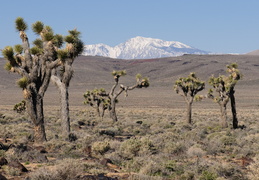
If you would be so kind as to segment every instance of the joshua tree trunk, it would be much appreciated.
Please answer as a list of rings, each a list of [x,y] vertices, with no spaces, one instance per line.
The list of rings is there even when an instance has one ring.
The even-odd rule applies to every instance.
[[[187,102],[187,112],[186,116],[187,114],[186,118],[186,122],[189,124],[193,123],[192,122],[192,100],[188,101]]]
[[[53,74],[51,78],[53,82],[54,82],[58,89],[60,94],[60,98],[61,108],[60,107],[61,114],[60,116],[61,120],[61,124],[62,130],[64,137],[68,137],[68,136],[70,133],[70,124],[69,107],[69,98],[68,87],[63,83],[62,83],[58,77],[54,75]]]
[[[63,83],[60,89],[60,94],[61,110],[61,118],[63,133],[66,134],[65,137],[69,137],[68,136],[70,132],[70,124],[69,107],[69,100],[68,102],[69,98],[68,89]]]
[[[105,108],[102,108],[101,118],[103,119],[105,111]]]
[[[33,92],[29,92],[30,94],[26,99],[25,97],[26,101],[27,111],[34,125],[34,142],[39,143],[41,143],[47,140],[46,137],[44,125],[44,121],[43,106],[43,97],[39,95],[38,95],[32,91]]]
[[[110,116],[114,122],[117,122],[118,121],[116,113],[116,108],[115,110],[116,104],[116,99],[112,98],[111,101],[110,112]]]
[[[229,94],[231,102],[231,107],[233,119],[233,128],[236,129],[238,128],[238,122],[236,110],[236,106],[234,94],[235,92],[233,88],[231,88]]]
[[[96,108],[96,113],[98,117],[101,117],[100,111],[98,105]]]
[[[223,128],[227,128],[228,127],[227,120],[227,114],[226,107],[227,103],[224,102],[220,104],[221,116],[221,123]]]

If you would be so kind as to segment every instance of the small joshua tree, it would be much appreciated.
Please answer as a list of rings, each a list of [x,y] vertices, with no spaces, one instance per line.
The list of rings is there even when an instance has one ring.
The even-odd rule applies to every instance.
[[[105,111],[106,110],[108,109],[110,105],[110,101],[106,92],[105,89],[101,88],[102,89],[95,89],[91,91],[89,90],[85,91],[87,92],[83,95],[85,99],[84,104],[87,104],[96,109],[97,116],[103,118]],[[100,109],[101,107],[101,111]]]
[[[201,99],[195,95],[197,95],[198,92],[203,90],[205,87],[205,82],[199,80],[195,73],[191,72],[188,77],[184,78],[185,77],[182,77],[175,81],[174,90],[175,90],[177,94],[179,94],[184,97],[185,102],[186,100],[187,108],[187,114],[186,119],[187,123],[191,124],[192,122],[192,104],[195,98],[196,97],[197,97],[197,101],[199,99]]]
[[[211,76],[209,80],[209,84],[214,88],[210,89],[208,93],[208,97],[212,99],[220,105],[221,115],[221,119],[222,127],[226,128],[227,126],[228,128],[227,117],[227,113],[226,108],[228,101],[229,103],[229,99],[231,100],[231,104],[233,119],[233,129],[238,128],[238,122],[236,114],[236,110],[235,99],[234,95],[235,91],[234,88],[236,84],[241,78],[242,76],[238,69],[237,70],[238,66],[236,63],[231,63],[233,64],[227,65],[227,71],[229,74],[229,76],[224,76],[222,75],[218,77]]]
[[[218,103],[220,107],[221,117],[221,124],[223,128],[224,128],[228,127],[227,120],[227,113],[226,108],[227,104],[229,101],[229,96],[225,81],[226,81],[226,77],[221,75],[222,76],[217,77],[211,76],[209,80],[209,84],[214,87],[212,88],[214,89],[209,89],[208,96],[208,98],[210,98],[214,100],[214,102]],[[216,94],[216,95],[213,94],[217,93]]]
[[[17,112],[18,113],[22,113],[26,111],[26,102],[27,101],[23,100],[19,103],[15,104],[13,110]]]
[[[115,82],[110,91],[108,95],[108,96],[110,100],[110,105],[109,109],[110,113],[110,117],[112,118],[114,122],[118,121],[116,113],[116,104],[118,96],[123,92],[125,92],[125,95],[128,96],[128,90],[132,90],[136,88],[141,88],[145,87],[146,89],[149,85],[149,81],[148,78],[142,78],[141,74],[137,74],[136,77],[136,83],[132,86],[127,86],[120,84],[118,91],[115,92],[115,91],[118,86],[119,80],[121,76],[125,76],[126,75],[126,71],[124,70],[122,71],[113,71],[112,74],[114,78],[114,82]]]

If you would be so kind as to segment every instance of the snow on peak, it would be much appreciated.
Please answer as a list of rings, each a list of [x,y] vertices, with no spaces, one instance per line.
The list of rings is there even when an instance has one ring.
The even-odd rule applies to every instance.
[[[174,41],[166,41],[159,39],[155,39],[138,36],[128,40],[125,42],[113,47],[103,44],[89,45],[85,45],[83,55],[104,56],[113,58],[128,59],[140,59],[157,58],[164,57],[179,56],[185,54],[208,54],[208,52],[191,47],[180,42]]]

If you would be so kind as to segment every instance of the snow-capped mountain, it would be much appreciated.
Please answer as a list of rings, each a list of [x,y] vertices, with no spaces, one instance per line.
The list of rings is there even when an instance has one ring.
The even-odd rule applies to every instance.
[[[83,55],[100,56],[104,56],[113,58],[126,59],[139,59],[158,58],[163,57],[180,56],[184,54],[208,54],[207,51],[200,50],[195,48],[176,41],[166,41],[158,39],[148,38],[138,36],[130,39],[125,42],[113,47],[103,44],[85,45]]]

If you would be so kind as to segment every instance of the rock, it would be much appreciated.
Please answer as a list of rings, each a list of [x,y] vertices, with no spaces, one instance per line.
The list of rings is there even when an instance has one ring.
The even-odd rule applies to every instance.
[[[8,161],[3,157],[1,157],[0,160],[0,166],[2,166],[8,164]]]
[[[7,180],[7,178],[1,174],[0,175],[0,180]]]
[[[88,146],[84,148],[83,151],[84,154],[91,157],[92,151],[92,147],[90,146]]]
[[[143,125],[143,121],[136,121],[136,123],[141,125],[142,123]]]
[[[106,166],[108,162],[109,163],[111,163],[113,162],[109,159],[105,158],[101,160],[100,163],[101,164]]]
[[[99,133],[101,135],[105,135],[113,137],[115,136],[115,132],[114,132],[110,130],[100,130]]]
[[[47,153],[46,149],[42,146],[36,146],[33,148],[37,150],[41,153]]]
[[[108,177],[103,174],[99,174],[98,176],[98,180],[117,180],[119,179],[115,178]]]
[[[87,125],[84,123],[86,122],[81,121],[78,121],[78,125],[81,126]]]
[[[72,133],[70,133],[68,137],[68,141],[71,142],[73,142],[77,140],[78,139],[76,135]]]
[[[9,161],[8,166],[18,169],[22,172],[28,172],[28,171],[18,160],[14,160],[10,162]]]

